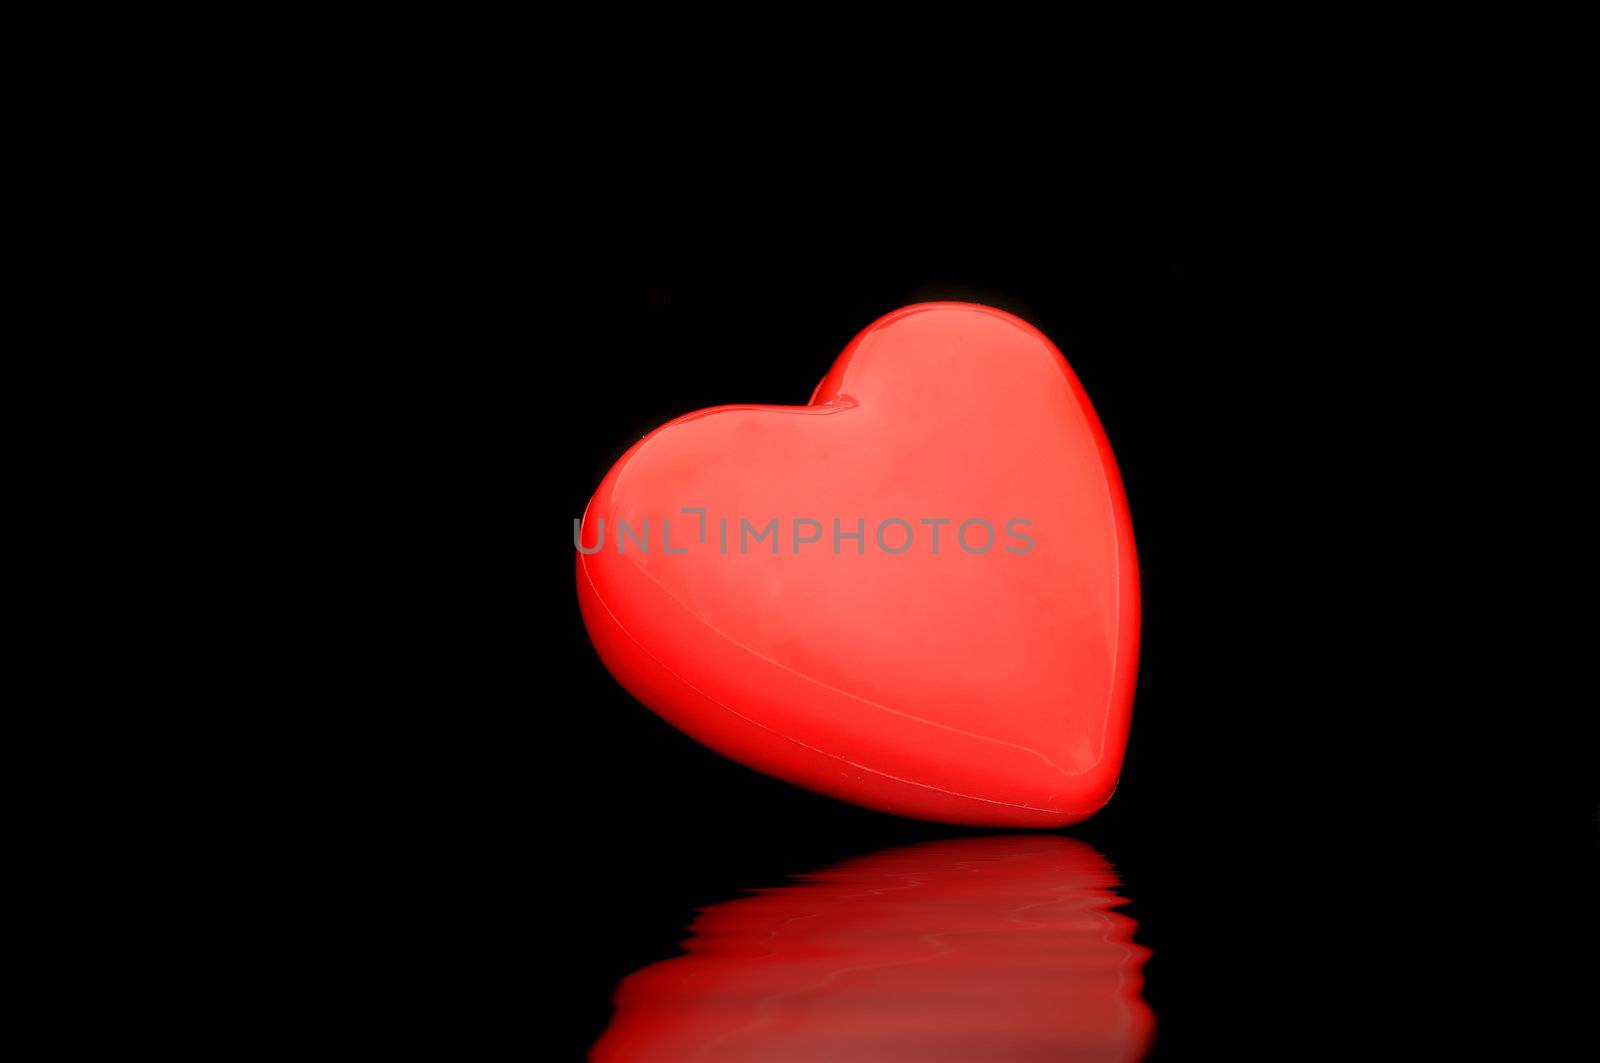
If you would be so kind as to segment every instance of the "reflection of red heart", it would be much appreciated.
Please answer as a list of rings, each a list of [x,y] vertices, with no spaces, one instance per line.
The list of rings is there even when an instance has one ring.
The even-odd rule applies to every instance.
[[[963,824],[1047,827],[1083,820],[1108,801],[1120,771],[1129,725],[1137,657],[1139,600],[1132,530],[1116,464],[1090,402],[1061,355],[1041,333],[1007,313],[974,304],[943,303],[908,306],[873,323],[847,346],[806,407],[740,406],[705,409],[672,421],[636,444],[611,468],[585,512],[579,546],[577,578],[582,614],[602,661],[631,693],[682,731],[744,764],[832,796],[896,814]]]
[[[1155,1018],[1142,997],[1142,969],[1150,951],[1133,941],[1137,923],[1117,911],[1116,877],[1102,856],[1083,842],[1050,834],[976,836],[878,852],[700,910],[679,955],[634,972],[618,988],[611,1025],[590,1053],[593,1061],[906,1061],[1001,1059],[1135,1060],[1144,1058]]]

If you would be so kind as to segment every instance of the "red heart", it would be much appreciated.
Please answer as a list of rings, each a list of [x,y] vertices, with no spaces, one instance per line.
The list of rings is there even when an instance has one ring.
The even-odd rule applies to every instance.
[[[901,308],[870,325],[847,346],[805,407],[727,406],[692,412],[653,431],[616,462],[591,500],[578,533],[577,584],[583,618],[601,658],[624,687],[683,732],[742,763],[834,797],[900,815],[972,825],[1047,827],[1077,822],[1102,807],[1116,786],[1126,744],[1137,663],[1139,596],[1133,533],[1117,467],[1098,418],[1072,370],[1044,334],[1006,312],[967,303],[931,303]]]

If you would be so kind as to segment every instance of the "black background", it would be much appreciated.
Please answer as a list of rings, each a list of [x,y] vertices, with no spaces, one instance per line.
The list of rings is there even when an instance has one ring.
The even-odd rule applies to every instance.
[[[441,910],[388,945],[402,966],[436,954],[463,988],[462,1031],[498,1028],[530,1006],[549,1058],[578,1058],[605,1026],[616,980],[675,951],[696,908],[856,855],[920,839],[973,833],[859,810],[769,779],[698,746],[640,706],[611,679],[590,647],[575,604],[571,526],[613,460],[655,425],[693,409],[727,403],[804,403],[845,343],[879,315],[917,300],[964,299],[1002,307],[1040,327],[1063,351],[1094,402],[1123,471],[1140,555],[1144,628],[1132,733],[1121,785],[1107,809],[1067,832],[1096,846],[1117,869],[1143,944],[1160,1059],[1213,1051],[1282,1058],[1311,1041],[1427,1041],[1421,1001],[1454,965],[1459,905],[1498,887],[1480,873],[1504,836],[1478,835],[1461,849],[1462,777],[1482,789],[1456,748],[1467,708],[1418,663],[1426,577],[1438,542],[1405,516],[1426,492],[1423,469],[1393,447],[1421,415],[1410,387],[1437,367],[1438,350],[1411,343],[1390,312],[1413,294],[1394,267],[1395,247],[1368,244],[1331,203],[1292,213],[1189,202],[1120,215],[993,203],[964,214],[948,208],[880,224],[812,228],[724,211],[713,228],[698,209],[667,204],[519,220],[507,235],[468,205],[426,272],[430,284],[379,300],[403,353],[375,356],[365,401],[401,443],[342,477],[358,506],[373,477],[412,499],[394,518],[426,565],[398,558],[391,605],[420,630],[379,657],[405,709],[375,709],[369,756],[394,783],[372,790],[411,853],[400,872],[439,890]],[[1475,800],[1470,815],[1484,825],[1495,802]],[[1490,901],[1472,925],[1507,915]]]

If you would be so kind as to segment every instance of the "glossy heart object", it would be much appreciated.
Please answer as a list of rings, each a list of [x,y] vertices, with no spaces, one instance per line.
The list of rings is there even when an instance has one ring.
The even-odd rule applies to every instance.
[[[1128,734],[1138,652],[1139,604],[1137,563],[1127,504],[1111,449],[1087,395],[1060,353],[1040,331],[1003,311],[971,304],[931,303],[902,308],[871,324],[845,348],[806,406],[729,406],[701,410],[665,424],[632,447],[604,477],[577,530],[577,583],[582,615],[601,660],[634,696],[687,734],[743,764],[836,798],[907,817],[984,826],[1052,827],[1079,821],[1104,806],[1116,786]]]

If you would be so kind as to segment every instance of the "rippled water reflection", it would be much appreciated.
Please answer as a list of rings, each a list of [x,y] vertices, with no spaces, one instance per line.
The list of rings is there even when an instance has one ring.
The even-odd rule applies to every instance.
[[[939,841],[880,851],[703,910],[690,926],[684,955],[650,965],[624,979],[616,992],[614,1019],[591,1053],[599,1061],[710,1060],[766,1061],[1124,1060],[1141,1058],[1149,1044],[1155,1018],[1140,994],[1147,950],[1133,942],[1136,922],[1113,909],[1125,902],[1109,863],[1091,845],[1056,835],[1028,833]]]

